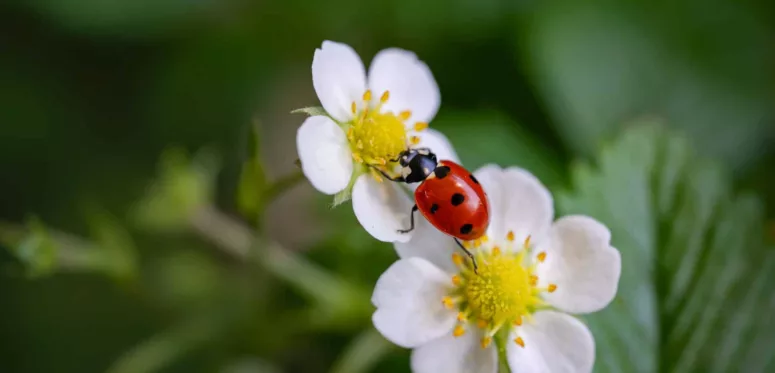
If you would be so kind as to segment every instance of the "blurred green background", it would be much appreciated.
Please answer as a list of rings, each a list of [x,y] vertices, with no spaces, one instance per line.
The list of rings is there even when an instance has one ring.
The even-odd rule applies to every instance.
[[[350,43],[367,63],[381,49],[394,46],[412,50],[429,65],[441,89],[442,107],[431,125],[447,134],[470,169],[491,162],[528,168],[556,193],[558,212],[589,214],[609,224],[624,260],[619,298],[600,316],[587,318],[598,342],[598,371],[775,372],[775,256],[771,245],[775,230],[775,25],[775,2],[761,0],[739,1],[421,1],[77,0],[13,0],[0,3],[0,262],[0,372],[407,372],[409,353],[383,341],[370,327],[369,295],[378,276],[397,257],[390,245],[375,242],[355,223],[349,204],[328,210],[329,201],[297,178],[295,132],[305,117],[288,113],[295,108],[318,105],[309,73],[314,49],[325,39]],[[200,208],[213,204],[221,210],[214,215],[243,230],[216,229],[209,235],[188,220]],[[250,225],[258,232],[257,259],[231,254],[218,236],[239,240]],[[271,254],[276,241],[294,260]]]

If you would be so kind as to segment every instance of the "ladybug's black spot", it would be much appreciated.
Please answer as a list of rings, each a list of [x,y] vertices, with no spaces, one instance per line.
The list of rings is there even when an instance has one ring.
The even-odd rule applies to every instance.
[[[451,199],[451,202],[453,206],[457,206],[461,204],[465,201],[465,196],[459,193],[454,193]]]
[[[479,182],[475,177],[473,174],[469,174],[469,177],[474,183],[479,184]]]
[[[435,168],[434,173],[437,178],[442,179],[448,175],[451,170],[450,167],[446,166],[440,166]]]
[[[460,229],[460,233],[466,235],[464,234],[469,234],[472,230],[473,229],[473,225],[471,224],[463,224]]]
[[[435,203],[431,205],[430,212],[432,214],[436,214],[434,213],[438,210],[439,206]]]

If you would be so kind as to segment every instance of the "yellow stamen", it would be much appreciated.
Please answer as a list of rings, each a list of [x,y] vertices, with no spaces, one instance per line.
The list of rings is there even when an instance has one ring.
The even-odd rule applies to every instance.
[[[453,309],[454,307],[454,303],[451,297],[450,296],[446,296],[442,298],[442,302],[447,309]]]
[[[472,312],[478,319],[482,319],[494,325],[502,324],[528,312],[528,308],[534,304],[531,299],[533,292],[530,283],[529,273],[519,255],[508,255],[502,254],[497,256],[493,255],[481,262],[476,275],[472,274],[465,279],[464,292],[464,297]]]
[[[537,288],[539,278],[535,272],[538,266],[538,260],[529,261],[528,257],[536,257],[528,250],[523,250],[508,243],[502,246],[502,239],[490,244],[484,235],[475,240],[462,242],[466,249],[476,246],[480,249],[473,252],[478,259],[478,270],[474,272],[463,254],[453,253],[453,262],[459,266],[459,273],[452,275],[453,288],[444,304],[449,307],[453,305],[457,316],[457,323],[463,323],[467,329],[471,325],[482,331],[481,347],[485,348],[491,345],[492,341],[505,325],[507,329],[519,327],[532,320],[531,313],[548,305],[541,297],[550,289],[557,289],[555,284],[545,288]],[[505,238],[511,242],[515,240],[515,231],[509,231]],[[520,338],[513,341],[524,348],[524,341]],[[541,257],[545,257],[546,253],[540,252]]]
[[[461,255],[457,253],[453,253],[452,256],[452,260],[454,264],[458,266],[462,265],[464,260]]]
[[[546,252],[540,252],[537,256],[537,260],[542,263],[545,261],[546,257]]]
[[[411,111],[408,110],[400,112],[399,117],[402,121],[404,121],[408,120],[411,116]]]
[[[385,91],[384,91],[380,99],[381,104],[382,103],[386,103],[389,100],[390,94],[388,90],[387,90]]]
[[[401,152],[407,149],[407,127],[403,120],[391,112],[381,112],[380,105],[370,110],[370,101],[372,97],[372,93],[369,89],[363,94],[364,106],[361,112],[357,116],[358,106],[356,102],[351,103],[351,107],[354,117],[347,130],[347,138],[353,153],[358,154],[352,158],[360,163],[364,163],[371,166],[386,166],[391,159],[396,159]],[[385,91],[380,98],[383,104],[389,97],[389,92]]]
[[[555,284],[549,284],[548,287],[548,292],[551,293],[555,292],[557,288],[557,285]]]
[[[453,335],[454,337],[458,337],[462,336],[465,332],[465,330],[462,325],[458,325],[454,328]]]
[[[484,235],[480,237],[482,243],[487,243],[489,240],[488,236],[486,235]]]
[[[522,338],[520,337],[518,337],[514,339],[514,342],[518,345],[523,348],[525,347],[525,344]]]
[[[532,236],[528,235],[525,240],[523,244],[523,246],[526,250],[527,249],[530,247],[530,243],[531,237]]]
[[[426,122],[416,122],[414,125],[414,130],[418,132],[423,131],[423,130],[428,128],[428,123]]]
[[[410,139],[411,144],[414,145],[418,145],[420,142],[420,138],[417,136],[411,136]]]

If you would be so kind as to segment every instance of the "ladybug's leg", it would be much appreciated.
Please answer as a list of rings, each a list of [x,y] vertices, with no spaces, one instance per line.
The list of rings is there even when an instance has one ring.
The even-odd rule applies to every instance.
[[[403,234],[406,233],[410,232],[415,229],[414,212],[418,211],[418,206],[415,204],[412,209],[410,215],[410,228],[405,230],[398,230],[398,232]]]
[[[457,244],[466,254],[471,260],[473,264],[473,268],[475,273],[477,273],[478,267],[474,256],[469,250],[465,248],[461,242],[456,238],[454,239]]]

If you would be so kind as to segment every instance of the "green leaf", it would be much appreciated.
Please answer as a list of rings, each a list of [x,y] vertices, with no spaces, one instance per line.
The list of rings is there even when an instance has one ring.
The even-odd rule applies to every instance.
[[[304,108],[296,109],[290,112],[293,114],[304,113],[310,116],[328,116],[328,114],[323,107],[306,107]]]
[[[771,347],[775,341],[775,322],[771,317],[775,299],[775,252],[764,243],[762,206],[754,196],[732,194],[728,175],[715,165],[699,159],[691,150],[686,140],[670,133],[656,122],[644,120],[636,123],[617,140],[602,149],[594,166],[579,164],[572,169],[573,191],[557,194],[558,208],[565,214],[580,213],[596,217],[611,229],[614,245],[622,254],[622,274],[616,299],[604,310],[586,317],[597,342],[596,372],[727,372],[731,371],[762,372],[775,368],[775,351]]]
[[[564,140],[574,150],[590,155],[601,140],[617,132],[623,122],[639,115],[655,113],[674,120],[670,124],[686,132],[699,153],[713,157],[738,170],[760,156],[773,132],[772,124],[762,119],[771,117],[773,94],[771,80],[761,79],[761,71],[766,71],[768,58],[762,54],[770,44],[767,29],[748,5],[737,2],[714,2],[715,12],[709,13],[689,2],[655,2],[642,0],[624,2],[606,1],[579,2],[571,0],[543,2],[531,12],[520,43],[538,91]]]

